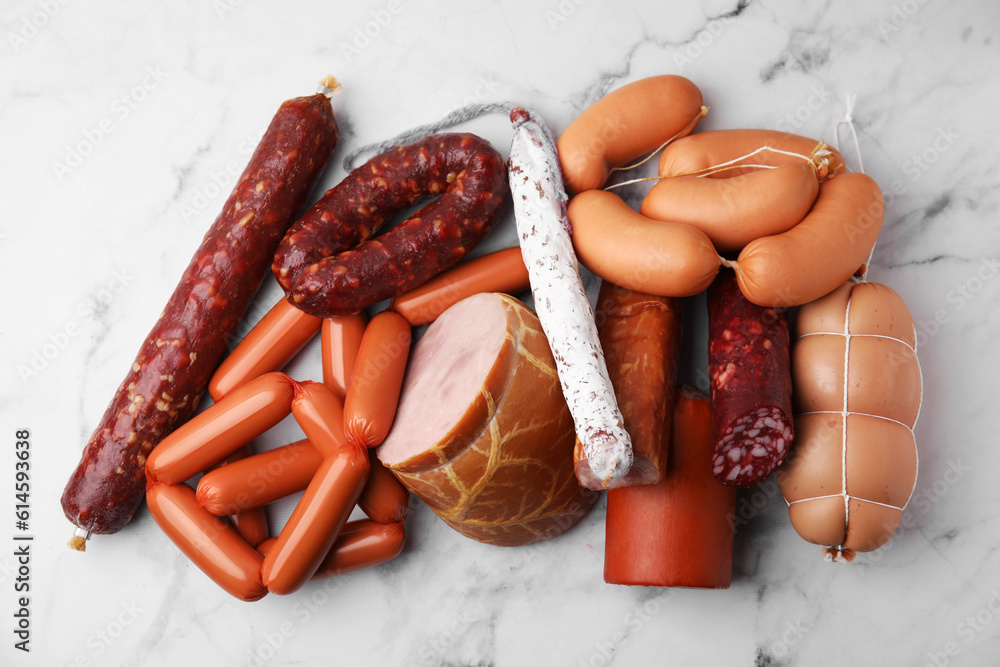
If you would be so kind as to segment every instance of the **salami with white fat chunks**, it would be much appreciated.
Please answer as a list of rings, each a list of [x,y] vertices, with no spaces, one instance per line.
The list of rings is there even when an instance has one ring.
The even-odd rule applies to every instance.
[[[328,97],[338,85],[330,78],[317,94],[288,100],[278,110],[217,219],[209,229],[93,433],[62,495],[64,514],[78,529],[69,546],[82,551],[89,533],[106,534],[121,531],[141,503],[145,493],[144,463],[154,447],[192,414],[269,267],[276,248],[319,177],[340,136]]]
[[[794,436],[791,403],[792,390],[787,319],[782,310],[754,305],[744,297],[732,271],[723,269],[708,290],[709,339],[708,362],[711,389],[712,455],[712,473],[721,483],[732,486],[747,487],[759,484],[779,466],[790,449]]]

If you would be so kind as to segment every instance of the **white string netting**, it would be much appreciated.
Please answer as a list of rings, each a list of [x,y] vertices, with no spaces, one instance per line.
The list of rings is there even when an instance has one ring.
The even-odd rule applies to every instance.
[[[907,424],[890,417],[849,410],[849,374],[851,345],[853,340],[863,338],[878,338],[892,340],[904,346],[918,364],[915,337],[913,346],[900,338],[878,334],[860,334],[851,331],[850,323],[853,288],[845,307],[844,331],[819,331],[798,335],[796,341],[808,336],[825,335],[842,336],[844,340],[843,387],[842,407],[840,411],[807,411],[796,416],[815,414],[839,414],[841,419],[841,493],[818,497],[806,498],[786,503],[790,506],[799,502],[839,497],[844,498],[845,524],[845,541],[850,523],[851,500],[884,507],[902,512],[908,503],[901,506],[851,496],[848,491],[848,424],[850,416],[875,418],[897,424],[908,430],[915,447],[914,426],[920,410],[920,404],[913,424]],[[864,173],[863,159],[854,122],[854,110],[857,100],[857,95],[849,92],[846,96],[846,116],[835,125],[835,139],[837,150],[841,151],[839,138],[841,125],[846,125],[850,131],[860,171]],[[835,562],[851,561],[854,557],[854,553],[839,546],[825,550],[826,558]],[[874,251],[874,244],[862,270],[852,279],[858,284],[867,282],[868,270]],[[914,478],[914,490],[917,483]],[[912,497],[913,488],[908,497]]]

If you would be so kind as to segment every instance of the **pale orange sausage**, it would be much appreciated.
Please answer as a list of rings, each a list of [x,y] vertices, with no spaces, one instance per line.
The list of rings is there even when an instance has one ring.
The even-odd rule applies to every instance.
[[[275,372],[263,375],[236,389],[173,432],[151,453],[146,462],[146,476],[148,481],[164,484],[177,484],[188,479],[229,455],[282,420],[290,412],[295,382],[284,373]]]
[[[755,239],[787,231],[803,219],[815,201],[819,190],[819,181],[814,167],[808,163],[790,163],[771,169],[758,169],[732,178],[714,179],[695,176],[685,176],[663,179],[651,189],[643,201],[640,210],[642,215],[658,220],[690,224],[705,232],[719,252],[737,251]]]
[[[264,558],[261,573],[263,582],[270,592],[283,595],[294,592],[313,576],[336,539],[355,505],[368,477],[369,467],[367,450],[349,444],[325,458],[271,549]]]
[[[298,383],[294,398],[291,403],[291,412],[311,443],[323,457],[327,456],[338,451],[348,444],[343,427],[343,404],[339,396],[325,384],[309,381]]]
[[[223,516],[237,512],[245,512],[305,489],[324,458],[306,438],[232,463],[207,473],[200,480],[197,487],[198,503],[213,515]]]
[[[794,529],[807,541],[827,547],[827,555],[836,560],[851,560],[855,552],[869,552],[889,541],[913,492],[918,472],[918,452],[913,430],[920,410],[923,386],[917,352],[917,336],[912,317],[902,297],[883,284],[848,282],[819,300],[803,305],[798,312],[792,365],[795,394],[795,446],[775,476],[787,505]]]
[[[689,79],[674,75],[661,75],[647,78],[628,84],[609,93],[587,108],[568,125],[556,143],[568,193],[573,194],[602,187],[613,167],[620,166],[654,150],[673,137],[690,134],[704,114],[701,91]]]
[[[173,485],[158,484],[147,490],[146,501],[150,514],[164,532],[201,570],[226,591],[241,600],[252,601],[262,598],[267,592],[261,577],[262,556],[223,520],[210,514],[198,505],[194,490],[185,484]]]
[[[344,402],[344,431],[349,441],[364,447],[374,447],[381,443],[388,433],[394,418],[410,348],[411,336],[411,324],[400,314],[390,311],[383,311],[373,317],[365,331],[354,372]]]
[[[366,315],[362,312],[355,314],[324,318],[321,329],[321,341],[323,382],[337,393],[340,397],[344,397],[355,365],[357,356],[367,323]]]
[[[862,173],[849,173],[824,181],[815,204],[807,216],[796,226],[784,233],[755,240],[748,244],[732,264],[741,290],[749,301],[764,307],[789,307],[811,302],[835,290],[862,266],[871,252],[882,224],[884,205],[882,194],[874,180]]]
[[[317,580],[359,570],[386,562],[398,556],[405,546],[405,532],[403,523],[380,524],[370,520],[362,519],[346,523],[341,532],[310,581]],[[266,555],[276,542],[276,537],[259,545],[260,552]]]
[[[819,149],[826,153],[816,156],[817,170],[821,179],[847,171],[843,159],[837,150],[814,139],[780,131],[760,129],[734,129],[702,132],[680,139],[666,147],[660,156],[658,170],[660,176],[675,176],[698,173],[750,154],[765,146],[808,157]],[[738,164],[755,164],[775,166],[793,163],[805,163],[802,158],[771,151],[762,151],[746,159],[740,160]],[[712,175],[716,178],[725,178],[748,173],[748,169],[730,168]]]
[[[321,319],[307,314],[281,299],[251,330],[223,361],[210,380],[209,393],[214,401],[218,401],[221,397],[250,380],[268,372],[281,370],[320,329]]]
[[[720,266],[720,258],[707,235],[691,225],[654,221],[634,211],[616,195],[608,191],[592,190],[577,195],[570,201],[567,212],[572,228],[574,246],[581,261],[593,272],[608,281],[631,290],[661,296],[691,296],[705,290],[714,278]]]
[[[499,292],[511,294],[526,290],[530,287],[528,275],[519,247],[512,247],[485,255],[461,264],[440,274],[423,285],[393,299],[389,308],[402,315],[414,326],[427,324],[433,321],[450,306],[471,295],[486,292]]]

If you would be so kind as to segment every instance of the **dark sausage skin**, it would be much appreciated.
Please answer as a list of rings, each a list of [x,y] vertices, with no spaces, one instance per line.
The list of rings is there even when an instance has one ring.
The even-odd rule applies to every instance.
[[[608,489],[657,483],[663,479],[667,468],[668,451],[667,446],[676,396],[676,380],[681,349],[682,327],[682,308],[680,298],[657,296],[634,291],[603,281],[599,293],[595,314],[602,349],[626,430],[632,438],[633,462],[627,474],[607,484]],[[604,488],[602,481],[593,476],[578,439],[574,457],[577,476],[583,486],[594,489]]]
[[[442,133],[394,148],[359,167],[333,188],[290,229],[277,251],[272,269],[276,279],[286,291],[289,302],[313,316],[330,317],[355,313],[374,303],[395,296],[420,285],[458,261],[486,235],[503,212],[507,199],[506,169],[502,158],[487,141],[468,133]],[[383,235],[371,238],[384,222],[398,212],[427,197],[441,196]]]
[[[788,327],[784,311],[754,305],[743,296],[733,271],[727,269],[720,272],[708,291],[709,336],[708,367],[711,385],[712,469],[717,481],[730,486],[749,487],[763,482],[781,463],[790,449],[794,435],[791,402],[792,393]]]
[[[66,518],[84,531],[102,534],[114,533],[125,527],[145,495],[144,465],[148,455],[159,442],[190,417],[268,269],[277,246],[318,179],[340,136],[329,100],[323,93],[285,101],[279,108],[222,211],[208,231],[93,434],[61,497]],[[82,550],[85,544],[78,531],[70,546]]]

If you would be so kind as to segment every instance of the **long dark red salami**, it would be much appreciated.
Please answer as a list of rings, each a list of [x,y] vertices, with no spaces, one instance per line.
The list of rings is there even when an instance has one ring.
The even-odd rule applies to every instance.
[[[109,534],[123,529],[141,503],[145,492],[144,464],[151,450],[193,412],[268,268],[278,244],[307,197],[336,145],[339,134],[328,97],[337,84],[332,78],[325,81],[320,93],[285,101],[278,110],[218,218],[211,226],[99,423],[63,493],[62,505],[67,518],[79,528],[69,546],[83,551],[88,533]]]
[[[788,325],[784,313],[776,309],[757,306],[743,297],[733,271],[723,269],[708,290],[709,338],[708,362],[711,387],[712,459],[713,473],[720,482],[728,485],[745,487],[759,484],[782,462],[791,446],[794,434],[791,407],[791,384]]]
[[[354,313],[378,301],[398,295],[421,284],[458,261],[488,233],[504,209],[508,193],[505,165],[498,152],[486,141],[469,133],[442,133],[394,148],[357,167],[292,226],[276,253],[272,271],[286,292],[290,303],[313,316],[328,317]],[[388,232],[376,238],[369,239],[391,216],[427,197],[442,195]]]

